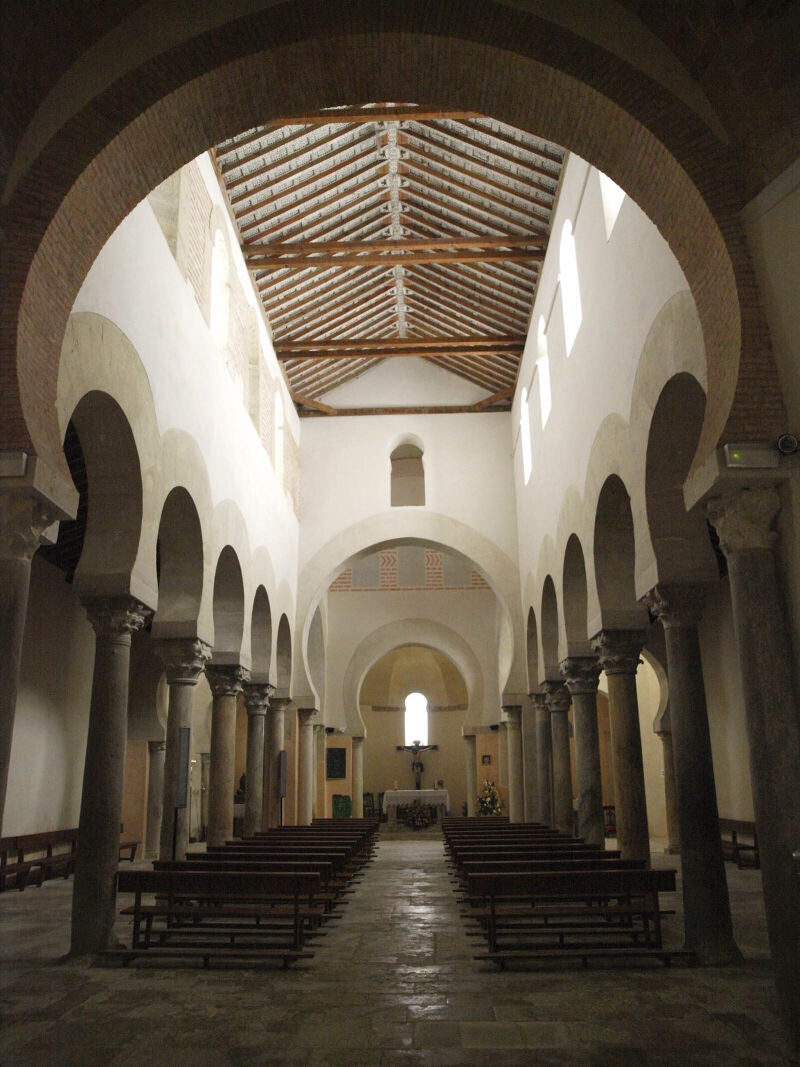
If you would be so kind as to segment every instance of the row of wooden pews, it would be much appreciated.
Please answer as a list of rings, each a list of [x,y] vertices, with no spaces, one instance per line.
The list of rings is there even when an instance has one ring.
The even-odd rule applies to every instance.
[[[155,861],[150,869],[128,869],[117,872],[117,892],[134,896],[122,909],[121,914],[131,919],[131,946],[111,949],[104,955],[126,964],[138,957],[153,960],[200,959],[207,968],[211,960],[249,962],[280,961],[285,969],[293,961],[311,957],[313,940],[325,933],[325,925],[334,918],[352,883],[374,852],[380,820],[376,819],[316,820],[306,827],[284,827],[210,848],[204,853],[191,853],[182,861]]]
[[[604,957],[629,960],[654,957],[669,965],[675,957],[693,961],[692,953],[664,948],[659,893],[676,890],[675,870],[650,870],[643,861],[622,859],[618,850],[605,850],[537,823],[510,823],[502,817],[444,818],[442,826],[446,851],[471,930],[486,940],[486,949],[474,958],[493,961],[503,968],[507,962],[553,959],[578,959],[587,967],[589,959]]]

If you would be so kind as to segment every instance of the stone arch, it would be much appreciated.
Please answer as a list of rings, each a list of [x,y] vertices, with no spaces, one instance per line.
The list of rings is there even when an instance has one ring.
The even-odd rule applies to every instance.
[[[645,487],[648,526],[658,571],[657,580],[664,582],[715,581],[718,576],[716,562],[709,538],[706,520],[699,509],[687,513],[683,493],[683,484],[690,467],[701,425],[705,406],[705,393],[695,378],[686,373],[679,373],[670,378],[662,390],[652,416],[646,454]]]
[[[709,364],[709,400],[697,457],[711,452],[724,430],[739,435],[751,421],[768,436],[782,428],[783,410],[773,366],[761,376],[770,393],[736,390],[739,355],[759,357],[764,326],[744,248],[738,175],[725,133],[699,86],[644,24],[609,2],[597,2],[591,32],[565,12],[559,24],[520,8],[477,0],[459,0],[432,8],[423,2],[376,8],[367,0],[302,0],[253,11],[229,24],[191,24],[172,33],[168,63],[157,52],[167,46],[143,19],[163,19],[167,0],[157,0],[114,30],[118,74],[104,82],[87,49],[69,73],[79,93],[52,92],[26,131],[9,168],[7,240],[16,253],[0,337],[18,337],[17,388],[12,369],[3,384],[15,406],[2,447],[33,451],[63,471],[47,393],[57,359],[53,339],[60,337],[77,288],[105,239],[139,200],[183,163],[218,140],[270,118],[337,103],[376,100],[423,100],[481,111],[565,145],[609,175],[643,208],[673,247],[698,301]],[[615,32],[623,18],[627,32]],[[95,196],[98,183],[108,195]]]
[[[595,521],[594,548],[594,565],[597,593],[601,612],[603,629],[641,629],[646,621],[646,611],[637,602],[635,590],[635,546],[634,527],[629,494],[619,475],[610,475],[603,485],[598,500]]]
[[[83,595],[106,595],[130,593],[132,572],[136,561],[141,533],[143,508],[143,490],[139,455],[128,419],[117,402],[103,392],[91,391],[83,396],[74,410],[71,420],[77,433],[85,460],[88,488],[86,527],[81,555],[75,572],[74,587]]]
[[[370,668],[381,658],[393,649],[408,645],[426,645],[438,650],[453,662],[464,679],[468,696],[468,707],[465,719],[464,733],[472,732],[469,723],[480,720],[485,687],[478,657],[463,637],[445,625],[434,620],[420,619],[394,620],[372,632],[354,649],[346,668],[342,692],[347,732],[362,737],[365,728],[359,712],[358,698],[363,680]]]
[[[251,618],[251,682],[267,683],[269,679],[272,645],[272,621],[270,604],[267,592],[263,585],[259,585],[254,596]]]
[[[545,678],[559,678],[559,625],[557,595],[552,577],[548,574],[544,582],[542,590],[541,617],[543,666]]]
[[[170,491],[163,505],[157,540],[159,605],[153,627],[163,632],[168,629],[171,636],[196,636],[203,591],[203,561],[204,557],[202,531],[196,506],[186,488],[178,486]]]
[[[324,626],[321,605],[319,605],[313,616],[309,632],[306,651],[308,675],[320,709],[324,708],[325,690],[325,641]]]
[[[215,574],[213,599],[214,641],[213,660],[215,664],[226,665],[240,664],[241,660],[244,631],[244,587],[241,567],[236,553],[230,545],[225,545],[219,556]]]
[[[292,636],[288,619],[284,613],[280,618],[277,632],[276,653],[276,677],[277,695],[281,697],[289,697],[292,671]]]
[[[577,535],[573,533],[568,538],[564,555],[562,587],[564,624],[565,628],[568,655],[586,655],[589,651],[587,630],[588,596],[586,569],[583,548]]]

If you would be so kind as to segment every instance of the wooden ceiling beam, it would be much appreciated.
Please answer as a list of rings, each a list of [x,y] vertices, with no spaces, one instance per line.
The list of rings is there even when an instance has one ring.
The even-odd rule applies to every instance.
[[[415,285],[421,284],[449,293],[453,296],[461,296],[464,301],[489,307],[501,316],[506,330],[510,328],[509,318],[519,321],[514,329],[522,331],[527,320],[528,309],[530,302],[530,291],[527,295],[527,304],[520,305],[503,299],[488,285],[470,287],[453,279],[448,275],[440,275],[433,272],[418,270],[409,282],[413,291]]]
[[[425,181],[415,175],[409,178],[409,184],[404,190],[409,206],[409,211],[415,214],[427,214],[439,220],[441,224],[465,230],[476,235],[489,229],[494,231],[495,236],[503,235],[517,225],[513,219],[500,217],[488,211],[478,215],[480,208],[478,204],[468,202],[459,197],[448,195],[446,190]],[[438,210],[431,211],[431,206]]]
[[[293,355],[306,354],[325,347],[327,355],[337,351],[378,350],[396,351],[405,348],[436,347],[444,343],[439,341],[422,341],[406,338],[398,338],[385,341],[380,341],[367,339],[343,340],[332,342],[296,342],[276,345],[276,351],[280,350],[281,354]],[[464,347],[479,349],[520,349],[524,346],[525,338],[521,336],[500,335],[495,337],[472,336],[458,339],[458,344]]]
[[[399,169],[404,176],[430,190],[442,191],[430,179],[443,183],[445,187],[444,191],[449,199],[465,202],[452,191],[457,190],[480,200],[479,206],[467,198],[466,203],[474,210],[484,211],[489,215],[502,220],[505,227],[514,222],[508,215],[513,215],[524,220],[523,225],[527,225],[530,215],[530,210],[519,207],[506,200],[479,188],[446,175],[433,172],[410,157]],[[488,210],[483,206],[487,203],[501,209],[501,214]],[[426,175],[428,179],[418,176],[421,174]]]
[[[477,404],[469,405],[410,406],[386,407],[340,408],[335,409],[335,416],[326,417],[343,417],[389,415],[461,414],[466,413],[473,413],[483,410],[491,410],[478,408]],[[312,410],[299,412],[301,417],[321,417],[322,413],[316,412]],[[506,412],[510,404],[502,408],[497,408],[498,412]]]
[[[453,120],[461,122],[469,128],[482,133],[488,138],[504,143],[548,161],[559,168],[563,166],[564,158],[566,153],[563,149],[560,153],[556,153],[547,148],[535,147],[528,145],[523,145],[514,137],[482,124],[479,117],[478,123],[470,119],[464,120]],[[484,122],[486,117],[482,117]]]
[[[394,251],[403,252],[430,250],[434,251],[450,249],[457,250],[513,248],[529,248],[546,249],[548,239],[546,235],[537,234],[526,237],[511,236],[507,237],[492,236],[467,238],[463,237],[413,238],[361,241],[343,240],[319,241],[311,240],[294,242],[290,241],[248,242],[240,247],[246,262],[255,256],[267,254],[271,257],[284,254],[329,253],[352,253]]]
[[[309,136],[309,131],[305,129],[298,129],[279,139],[269,140],[273,132],[261,127],[255,135],[244,140],[230,147],[218,156],[219,160],[226,159],[241,148],[245,148],[253,144],[260,144],[257,148],[238,159],[234,156],[230,161],[219,165],[220,172],[224,176],[258,159],[287,148],[296,141]],[[265,144],[258,142],[270,142]]]
[[[322,328],[330,330],[339,322],[351,315],[354,306],[369,307],[374,302],[391,298],[392,283],[388,282],[375,289],[374,284],[370,287],[371,291],[366,297],[349,300],[346,306],[341,300],[337,301],[326,300],[325,305],[316,309],[318,313],[307,315],[303,314],[301,322],[297,322],[291,329],[282,331],[282,336],[289,340],[286,335],[297,329],[302,329],[304,337],[308,337],[311,330]],[[282,344],[279,339],[278,345]]]
[[[231,167],[223,174],[227,188],[233,190],[252,181],[256,181],[267,173],[283,170],[298,160],[331,144],[345,136],[357,127],[351,126],[339,128],[327,136],[316,141],[311,144],[306,144],[285,155],[278,159],[267,162],[265,157],[272,154],[276,149],[263,150],[259,152],[254,152],[249,158],[240,160],[237,167]],[[244,172],[235,178],[227,177],[235,170],[260,157],[265,158],[262,165],[248,172]],[[285,181],[285,177],[277,180]],[[292,177],[298,172],[294,171]]]
[[[267,238],[271,235],[297,226],[311,215],[322,215],[326,218],[324,208],[330,206],[333,211],[338,211],[342,217],[349,217],[353,212],[372,200],[383,203],[388,203],[391,195],[385,190],[377,186],[368,178],[355,189],[350,191],[349,195],[364,192],[364,195],[350,202],[346,208],[342,209],[338,202],[337,197],[328,198],[323,205],[318,202],[286,220],[272,225],[262,230],[260,236]],[[240,227],[240,237],[263,224],[264,219],[259,219],[245,227]]]
[[[407,297],[407,303],[411,307],[420,302],[430,310],[437,308],[445,308],[452,314],[468,329],[471,322],[472,328],[490,332],[508,327],[507,316],[495,316],[476,303],[468,304],[465,308],[463,303],[453,299],[444,291],[438,288],[432,293],[421,286],[417,286],[411,289]]]
[[[446,110],[429,106],[398,105],[397,107],[353,108],[325,109],[296,116],[284,116],[270,120],[264,129],[274,129],[284,126],[321,126],[346,122],[366,123],[416,121],[429,120],[434,119],[460,121],[481,117],[481,112],[466,110]]]
[[[375,266],[403,266],[415,264],[495,262],[543,262],[545,252],[540,250],[518,251],[455,249],[429,252],[365,253],[358,255],[332,255],[324,254],[312,257],[277,258],[253,255],[248,258],[248,268],[255,270],[285,270]]]
[[[524,160],[513,154],[491,146],[457,129],[448,128],[443,131],[439,127],[433,126],[440,134],[444,135],[478,150],[505,160],[513,165],[533,172],[557,185],[559,177],[540,165]],[[464,127],[472,133],[480,132],[486,137],[495,136],[496,141],[503,139],[494,135],[487,130],[472,126]],[[536,154],[534,150],[515,143],[517,148],[530,154]],[[430,123],[426,122],[422,124],[429,128]]]

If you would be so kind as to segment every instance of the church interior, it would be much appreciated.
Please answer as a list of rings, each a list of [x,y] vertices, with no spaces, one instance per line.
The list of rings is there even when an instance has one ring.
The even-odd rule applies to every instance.
[[[496,1063],[788,1063],[800,1052],[800,8],[789,0],[551,3],[546,0],[105,2],[58,2],[4,9],[0,349],[0,904],[11,1063],[44,1050],[56,1063]],[[443,856],[443,816],[479,817],[489,794],[509,825],[537,823],[678,879],[664,918],[669,943],[698,966],[498,971],[473,960]],[[313,960],[282,970],[95,965],[128,932],[117,872],[137,870],[317,820],[379,827],[374,855]]]

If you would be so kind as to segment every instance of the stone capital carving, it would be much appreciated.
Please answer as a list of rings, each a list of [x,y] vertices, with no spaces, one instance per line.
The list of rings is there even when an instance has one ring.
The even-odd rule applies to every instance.
[[[541,691],[537,691],[529,694],[533,706],[536,711],[548,711],[547,698],[547,694]]]
[[[298,708],[298,720],[300,726],[311,725],[313,717],[317,714],[317,708]]]
[[[149,740],[148,744],[150,754],[162,752],[166,750],[166,740]]]
[[[163,639],[153,642],[154,651],[164,664],[168,685],[195,685],[200,675],[204,670],[211,656],[211,648],[207,643],[197,638],[179,638],[175,639]]]
[[[710,500],[706,507],[707,515],[718,534],[721,548],[726,556],[749,549],[772,549],[778,535],[773,526],[781,507],[780,496],[773,486],[751,486]]]
[[[701,620],[708,587],[696,584],[666,584],[658,583],[642,599],[649,609],[660,621],[665,628],[679,626],[684,627],[697,626]]]
[[[506,726],[510,728],[519,728],[521,722],[522,708],[520,705],[503,705],[502,709],[506,717]]]
[[[98,638],[128,635],[144,627],[152,613],[149,608],[129,596],[123,595],[114,597],[84,597],[81,601],[90,622]]]
[[[291,703],[292,697],[276,697],[274,696],[270,698],[270,706],[271,710],[278,712],[278,711],[283,712]]]
[[[547,680],[543,684],[546,700],[546,705],[551,713],[567,713],[571,703],[571,696],[564,682],[560,680]]]
[[[258,715],[265,716],[270,706],[270,699],[274,692],[274,687],[267,683],[249,683],[244,685],[244,699],[248,715]]]
[[[362,745],[365,739],[364,736],[353,735],[352,740],[353,745]]]
[[[210,665],[206,667],[206,676],[214,698],[236,696],[241,692],[249,678],[249,670],[242,665]]]
[[[584,657],[567,657],[561,663],[559,669],[565,680],[566,686],[571,696],[586,694],[593,694],[597,693],[600,671],[600,665],[596,657],[586,656]]]
[[[610,630],[600,632],[591,639],[592,648],[596,651],[601,668],[607,675],[616,674],[630,674],[635,675],[639,664],[641,651],[644,645],[646,635],[643,631],[633,630]]]
[[[0,493],[0,558],[9,559],[24,559],[30,561],[39,546],[41,535],[58,517],[60,513],[55,507],[40,498],[18,494]]]

